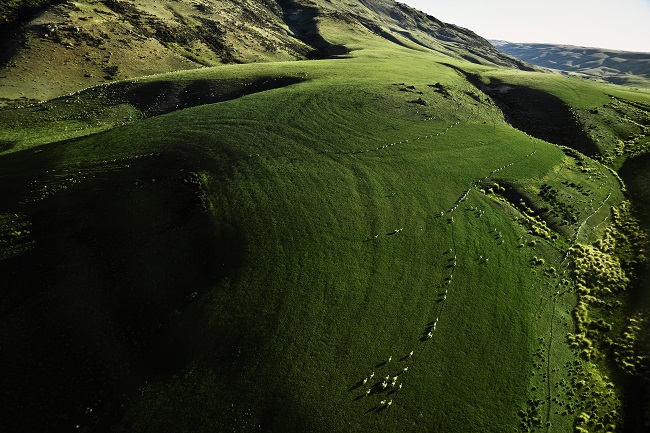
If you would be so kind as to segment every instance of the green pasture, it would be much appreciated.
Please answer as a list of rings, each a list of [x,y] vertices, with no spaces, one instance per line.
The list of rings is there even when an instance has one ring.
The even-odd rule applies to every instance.
[[[564,272],[570,270],[563,253],[575,241],[595,241],[610,210],[623,199],[617,180],[599,162],[573,154],[508,126],[496,105],[456,70],[443,64],[448,57],[377,45],[344,59],[210,68],[139,79],[154,92],[202,80],[222,80],[245,94],[224,102],[194,105],[152,116],[101,87],[31,107],[2,110],[1,143],[9,143],[0,157],[4,215],[19,214],[31,224],[35,250],[14,250],[16,263],[5,260],[2,271],[52,257],[62,266],[49,269],[50,289],[35,293],[20,275],[11,278],[14,303],[0,317],[0,333],[4,339],[31,325],[36,311],[50,311],[33,329],[47,335],[51,323],[62,324],[53,344],[77,345],[68,362],[86,366],[75,379],[95,392],[65,395],[75,408],[57,418],[57,426],[114,431],[507,432],[519,429],[532,398],[551,402],[543,372],[576,360],[565,339],[572,328],[573,293],[553,297]],[[541,88],[580,110],[606,105],[611,86],[580,84],[555,75],[527,74],[454,63],[463,69],[504,83]],[[18,354],[11,370],[36,376],[29,388],[39,391],[50,369],[29,357],[29,342],[46,340],[38,356],[56,352],[44,337],[13,338],[10,347]],[[555,237],[536,236],[518,199],[488,191],[493,183],[508,186],[528,203],[557,210],[547,221]],[[295,83],[251,94],[231,80],[277,79],[295,77]],[[543,411],[541,419],[569,432],[577,415]],[[562,192],[547,199],[539,195],[543,184]],[[380,388],[385,376],[397,377],[395,387]],[[74,234],[77,226],[89,231],[91,241]],[[67,330],[83,319],[84,335]],[[113,293],[119,292],[124,308],[115,308]],[[130,327],[119,327],[120,318],[128,314]],[[97,372],[107,375],[104,382],[96,383]],[[48,224],[47,211],[57,216]]]

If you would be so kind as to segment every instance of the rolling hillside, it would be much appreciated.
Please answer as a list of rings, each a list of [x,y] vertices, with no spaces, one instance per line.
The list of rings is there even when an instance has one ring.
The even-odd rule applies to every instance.
[[[42,100],[101,83],[158,73],[226,64],[312,59],[344,54],[354,47],[354,41],[370,38],[384,38],[401,45],[420,50],[432,49],[457,58],[464,58],[474,62],[529,68],[522,62],[502,54],[486,41],[468,30],[444,23],[406,6],[389,0],[341,1],[316,3],[305,0],[240,0],[202,1],[185,0],[139,1],[106,0],[102,1],[25,2],[13,1],[4,6],[5,26],[0,25],[2,54],[0,58],[0,98]],[[320,26],[345,29],[351,37],[338,45],[321,32]],[[42,8],[21,8],[16,5],[44,5],[55,4]]]
[[[53,86],[47,73],[27,75],[39,98],[49,93],[59,95],[36,103],[16,98],[8,86],[0,90],[7,103],[0,113],[0,345],[2,349],[0,393],[9,417],[0,417],[0,431],[171,432],[620,432],[642,432],[648,425],[648,310],[646,237],[650,214],[644,166],[650,144],[650,94],[532,70],[505,57],[485,57],[492,50],[469,33],[388,1],[329,1],[305,2],[200,3],[221,10],[213,16],[234,22],[250,7],[275,14],[277,26],[222,33],[224,40],[270,40],[272,31],[282,49],[260,63],[239,58],[214,67],[195,67],[130,79],[113,79],[91,87],[73,82]],[[26,28],[60,10],[77,8],[117,20],[117,2],[77,2],[60,4],[29,21]],[[149,36],[143,43],[161,45],[162,58],[184,49]],[[151,73],[176,66],[146,61]],[[151,16],[129,11],[129,19],[156,22]],[[187,19],[191,6],[178,1],[176,11]],[[18,67],[5,69],[18,77],[25,73]],[[115,60],[120,71],[132,64]]]
[[[604,49],[580,47],[564,45],[542,44],[530,44],[514,43],[503,41],[491,41],[498,49],[507,54],[534,65],[595,78],[617,84],[638,86],[647,88],[650,83],[650,53],[640,53],[608,50]]]

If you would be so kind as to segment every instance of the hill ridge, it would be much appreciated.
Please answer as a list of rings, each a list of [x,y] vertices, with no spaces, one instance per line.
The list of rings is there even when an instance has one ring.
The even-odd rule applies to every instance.
[[[587,47],[565,44],[533,43],[514,43],[506,41],[491,40],[495,47],[505,53],[537,66],[561,71],[602,80],[616,84],[631,85],[646,87],[650,86],[650,53],[614,50],[594,47]]]
[[[0,57],[5,59],[0,70],[0,98],[42,100],[103,82],[167,72],[228,64],[294,60],[329,57],[347,53],[352,48],[329,40],[339,38],[350,40],[376,35],[407,48],[430,50],[453,57],[479,63],[529,69],[529,65],[499,52],[484,39],[466,29],[443,23],[431,16],[391,0],[328,1],[284,0],[173,0],[162,0],[157,2],[113,0],[84,1],[44,3],[45,7],[34,16],[23,13],[16,14],[12,35],[2,38]]]

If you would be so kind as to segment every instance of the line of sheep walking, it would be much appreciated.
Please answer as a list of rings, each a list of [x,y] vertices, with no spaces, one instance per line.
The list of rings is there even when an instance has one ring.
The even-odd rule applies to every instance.
[[[380,380],[373,382],[375,375],[374,371],[360,381],[362,385],[367,387],[361,397],[368,397],[385,393],[391,395],[402,390],[403,384],[403,375],[409,371],[409,366],[404,366],[400,372],[387,375]],[[451,271],[445,280],[444,291],[439,301],[446,301],[449,293],[449,289],[454,279],[454,271],[458,263],[455,248],[456,244],[452,229],[452,242],[454,246],[448,251]],[[448,223],[454,224],[454,213],[458,210],[458,206],[467,200],[469,194],[477,185],[474,181],[469,189],[465,191],[447,212],[449,216]],[[425,328],[420,341],[425,342],[432,340],[440,320],[440,315]],[[379,401],[379,410],[389,408],[393,403],[393,399],[386,398]],[[489,173],[486,179],[495,173],[512,166],[516,163],[512,162]],[[401,358],[401,361],[413,360],[414,353],[412,349],[408,354]],[[477,213],[480,218],[486,211],[473,207],[468,208]],[[488,264],[489,258],[480,255],[478,261],[483,264]],[[461,123],[457,121],[442,132],[434,134],[438,136],[445,133],[452,127]],[[402,232],[405,229],[401,227],[386,234],[394,235]],[[396,144],[402,144],[408,140],[376,148],[378,150],[385,149]],[[393,357],[391,356],[379,366],[391,365]],[[502,240],[503,234],[494,228],[494,235]],[[535,155],[536,151],[529,153],[525,158]],[[377,239],[379,234],[373,236],[368,240]],[[439,216],[443,217],[446,212],[440,211]],[[430,138],[435,135],[426,135],[422,138]]]

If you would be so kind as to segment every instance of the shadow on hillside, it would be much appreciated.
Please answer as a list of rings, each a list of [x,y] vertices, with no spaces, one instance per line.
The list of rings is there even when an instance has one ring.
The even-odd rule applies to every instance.
[[[572,112],[570,107],[557,97],[541,90],[520,86],[514,86],[493,78],[490,83],[486,85],[479,76],[467,72],[451,64],[444,64],[465,76],[468,81],[489,97],[503,112],[507,121],[514,127],[532,136],[552,143],[569,147],[589,156],[593,157],[599,154],[599,149],[586,133]]]
[[[294,0],[277,0],[278,5],[282,8],[284,21],[288,24],[290,29],[298,39],[314,48],[314,50],[306,54],[307,58],[313,60],[330,58],[347,54],[351,51],[343,45],[337,45],[329,43],[320,33],[316,19],[319,14],[318,8],[303,5]]]
[[[217,226],[206,209],[205,187],[180,159],[172,156],[150,155],[124,161],[77,167],[69,171],[43,169],[55,166],[51,152],[45,150],[40,153],[18,152],[1,158],[0,195],[0,216],[3,222],[21,220],[23,225],[0,230],[0,295],[3,300],[0,310],[0,341],[4,355],[0,364],[0,388],[4,394],[4,409],[13,416],[0,419],[0,431],[62,431],[88,421],[93,415],[86,410],[110,402],[120,392],[178,372],[201,348],[205,318],[196,299],[225,279],[233,278],[241,258],[243,246],[235,228],[228,225]]]
[[[83,91],[78,95],[86,98],[90,97],[104,99],[113,104],[127,103],[135,107],[142,112],[145,117],[150,117],[164,114],[196,106],[223,102],[249,95],[288,86],[304,81],[302,77],[267,77],[255,79],[197,80],[184,81],[180,80],[168,81],[142,82],[136,81],[116,83],[109,86],[100,86]],[[66,96],[58,99],[70,99],[75,97]]]
[[[542,140],[572,148],[586,155],[593,157],[600,153],[598,148],[584,131],[569,107],[561,100],[553,95],[537,89],[518,86],[506,91],[497,90],[505,83],[495,82],[482,90],[502,109],[508,122],[514,127]]]

